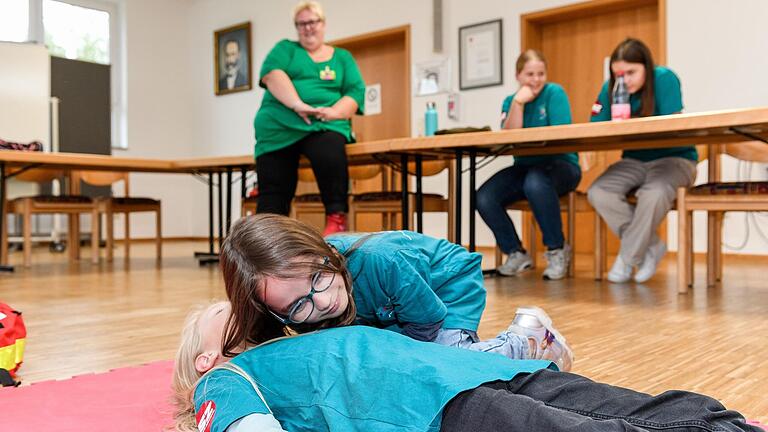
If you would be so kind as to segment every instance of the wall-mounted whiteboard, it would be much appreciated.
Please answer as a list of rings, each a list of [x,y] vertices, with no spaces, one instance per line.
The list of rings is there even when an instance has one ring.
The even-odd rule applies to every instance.
[[[20,142],[39,141],[43,143],[46,150],[50,150],[49,140],[50,60],[48,51],[44,45],[4,42],[0,42],[0,138],[7,140]]]

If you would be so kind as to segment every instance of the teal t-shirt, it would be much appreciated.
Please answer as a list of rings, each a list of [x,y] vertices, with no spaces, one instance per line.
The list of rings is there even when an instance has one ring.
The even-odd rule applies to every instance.
[[[326,330],[275,340],[256,347],[232,359],[230,364],[236,366],[257,385],[258,392],[248,379],[229,369],[219,368],[208,373],[197,384],[194,395],[195,411],[211,400],[216,407],[212,414],[211,432],[222,432],[233,422],[249,414],[272,412],[284,429],[292,432],[311,431],[355,431],[366,432],[423,431],[436,432],[440,429],[443,407],[460,392],[497,380],[509,380],[521,373],[528,373],[547,368],[557,369],[551,362],[539,360],[512,360],[498,354],[478,352],[416,341],[392,332],[361,326],[352,326]]]
[[[654,70],[654,83],[655,87],[654,94],[655,102],[653,116],[669,115],[679,113],[683,108],[680,80],[671,69],[661,66],[656,66]],[[632,158],[645,162],[667,157],[682,157],[696,162],[699,158],[695,146],[679,147],[639,150],[625,150],[622,155],[623,158]],[[592,122],[611,120],[611,97],[608,87],[611,81],[606,81],[603,85],[594,106],[591,118]],[[630,101],[632,116],[637,117],[641,110],[641,96],[639,92],[630,95]]]
[[[365,85],[358,67],[350,52],[342,48],[334,47],[334,53],[330,60],[323,62],[315,62],[298,42],[286,40],[281,41],[269,52],[262,65],[260,73],[259,86],[266,88],[261,79],[270,72],[277,69],[284,71],[289,76],[301,100],[312,106],[325,107],[333,105],[344,96],[349,96],[357,102],[359,115],[363,113]],[[287,147],[311,133],[322,131],[335,131],[345,136],[348,142],[352,141],[350,120],[340,120],[321,122],[313,118],[311,124],[307,125],[302,118],[279,101],[267,90],[264,95],[261,106],[254,119],[255,139],[255,157]]]
[[[481,269],[482,256],[453,243],[410,231],[388,231],[372,234],[347,257],[347,267],[353,280],[353,295],[357,309],[358,323],[399,331],[402,323],[433,324],[443,320],[442,328],[476,331],[485,306],[486,296]],[[341,234],[328,237],[326,241],[344,255],[359,238],[369,234]]]
[[[561,85],[554,83],[546,83],[537,97],[524,106],[523,117],[523,128],[571,124],[572,120],[570,104],[566,93]],[[578,153],[565,153],[561,154],[536,156],[515,156],[515,164],[531,165],[545,163],[554,159],[566,160],[578,166]],[[516,93],[504,99],[502,106],[502,127],[508,115],[511,105]]]

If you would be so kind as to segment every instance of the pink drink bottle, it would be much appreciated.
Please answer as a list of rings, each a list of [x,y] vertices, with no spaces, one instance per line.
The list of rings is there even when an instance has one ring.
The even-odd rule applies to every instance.
[[[625,120],[631,118],[630,96],[624,79],[623,72],[620,72],[616,74],[612,97],[611,112],[612,120]]]

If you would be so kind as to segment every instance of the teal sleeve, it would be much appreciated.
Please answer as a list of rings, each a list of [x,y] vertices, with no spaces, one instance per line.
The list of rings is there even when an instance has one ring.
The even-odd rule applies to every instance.
[[[262,81],[263,77],[270,72],[277,69],[285,71],[288,67],[292,58],[294,49],[290,41],[285,39],[276,44],[267,55],[261,67],[259,78],[259,86],[266,89],[266,85]]]
[[[194,397],[195,411],[201,418],[198,423],[205,417],[210,417],[210,432],[223,432],[233,423],[239,419],[251,414],[271,414],[266,403],[244,378],[231,371],[217,369],[207,374],[196,387]]]
[[[552,94],[549,100],[547,109],[549,117],[549,125],[558,125],[571,124],[572,120],[571,109],[567,94],[563,88],[559,86],[554,86],[555,91]]]
[[[597,99],[594,103],[590,120],[592,122],[607,121],[611,120],[611,108],[608,90],[609,81],[606,81],[603,85]]]
[[[350,53],[345,52],[344,59],[344,80],[342,86],[342,94],[351,98],[356,101],[358,105],[357,114],[364,114],[365,83],[358,66]]]
[[[502,114],[500,124],[500,126],[503,130],[504,121],[505,121],[508,115],[513,98],[514,98],[515,94],[513,94],[505,98],[502,104],[502,110],[501,108]]]
[[[657,74],[655,84],[656,88],[654,94],[656,98],[655,103],[655,115],[666,115],[678,113],[682,111],[683,107],[681,91],[681,85],[679,79],[674,72],[668,70],[662,74]]]
[[[447,314],[447,307],[431,287],[430,266],[425,256],[406,250],[401,250],[393,257],[392,264],[388,274],[385,290],[390,297],[396,297],[395,310],[398,322],[402,324],[412,323],[419,324],[431,324],[444,320]]]

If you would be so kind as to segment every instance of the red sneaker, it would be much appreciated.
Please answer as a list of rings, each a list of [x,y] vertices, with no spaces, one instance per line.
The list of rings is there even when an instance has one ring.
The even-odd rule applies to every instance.
[[[326,220],[326,225],[323,234],[324,237],[335,233],[347,231],[346,214],[342,213],[335,213],[327,215]]]

